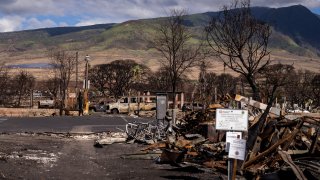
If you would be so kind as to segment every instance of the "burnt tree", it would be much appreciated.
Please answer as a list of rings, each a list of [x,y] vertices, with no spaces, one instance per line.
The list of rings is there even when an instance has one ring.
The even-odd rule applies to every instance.
[[[167,74],[170,79],[171,86],[171,90],[173,94],[173,97],[175,97],[177,85],[178,80],[183,73],[188,69],[197,65],[200,60],[204,58],[201,52],[201,45],[193,45],[188,42],[192,39],[192,34],[184,24],[184,19],[187,14],[185,10],[172,10],[171,15],[161,21],[159,27],[156,28],[156,35],[153,41],[153,45],[161,54],[163,58],[160,61],[161,65],[167,70],[168,74]],[[176,103],[177,102],[173,101],[173,107],[176,108]]]
[[[0,97],[0,104],[5,105],[7,104],[10,98],[10,85],[11,79],[10,77],[8,68],[5,67],[0,65]]]
[[[26,71],[20,71],[19,74],[15,75],[13,79],[13,86],[15,90],[15,94],[19,97],[17,97],[17,101],[16,103],[17,107],[20,107],[21,103],[21,101],[22,97],[27,95],[28,93],[32,93],[31,91],[33,88],[35,84],[35,80],[34,76],[30,74]]]
[[[60,87],[60,79],[56,77],[52,77],[54,78],[51,78],[45,81],[45,83],[46,89],[55,100],[57,99]]]
[[[258,21],[251,15],[250,0],[234,0],[231,6],[224,6],[222,11],[215,17],[211,21],[207,27],[205,28],[206,32],[207,41],[216,56],[223,61],[225,65],[234,71],[243,75],[251,87],[254,99],[260,101],[260,90],[255,78],[256,74],[266,66],[269,64],[270,60],[269,51],[267,50],[269,39],[271,32],[270,27],[268,24]]]
[[[320,105],[320,74],[316,74],[312,80],[312,89],[313,95],[315,102],[316,107],[319,107]]]
[[[268,99],[267,107],[266,109],[262,114],[257,123],[250,127],[249,132],[247,147],[248,149],[252,148],[259,134],[262,134],[259,132],[263,132],[263,128],[267,117],[271,108],[276,97],[277,92],[281,89],[280,88],[291,83],[291,79],[295,75],[294,71],[294,67],[292,65],[278,64],[273,64],[275,65],[270,65],[266,67],[263,71],[260,72],[262,80],[264,83],[263,87],[266,92]]]
[[[59,105],[59,114],[62,115],[64,110],[65,110],[65,103],[67,96],[67,91],[69,84],[71,78],[75,72],[76,62],[76,53],[71,52],[64,50],[52,50],[54,51],[50,51],[51,64],[53,67],[53,71],[54,69],[55,76],[59,81],[60,94],[59,94],[61,98]]]
[[[223,73],[221,75],[217,76],[216,81],[218,95],[219,93],[221,96],[222,97],[226,96],[228,94],[235,94],[237,81],[238,79],[229,74]]]

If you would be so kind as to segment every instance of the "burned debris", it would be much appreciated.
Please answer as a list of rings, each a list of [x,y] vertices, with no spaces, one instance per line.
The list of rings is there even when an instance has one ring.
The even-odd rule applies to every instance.
[[[267,178],[280,179],[284,176],[299,179],[317,179],[320,175],[320,160],[319,156],[320,152],[320,118],[319,114],[284,114],[279,108],[272,108],[266,113],[267,105],[236,94],[236,97],[214,105],[209,106],[205,111],[196,111],[188,113],[182,118],[178,118],[177,123],[170,128],[159,129],[155,124],[152,131],[151,125],[147,127],[149,133],[142,133],[138,130],[136,133],[140,133],[139,137],[130,135],[128,139],[150,144],[149,147],[142,150],[147,154],[155,151],[159,152],[155,162],[160,163],[168,163],[176,165],[191,164],[195,167],[199,167],[212,169],[216,172],[227,173],[229,170],[227,165],[229,160],[226,139],[226,131],[216,130],[216,117],[217,109],[227,108],[232,104],[236,104],[248,111],[248,131],[242,133],[242,139],[246,139],[245,155],[244,160],[234,160],[237,164],[235,171],[238,176],[242,176],[249,179],[261,178],[263,179]],[[164,133],[160,136],[160,132]]]

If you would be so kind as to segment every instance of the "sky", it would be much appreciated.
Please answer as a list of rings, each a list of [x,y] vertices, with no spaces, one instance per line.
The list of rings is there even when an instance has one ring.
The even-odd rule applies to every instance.
[[[0,0],[0,32],[6,32],[50,27],[81,26],[108,23],[117,23],[129,20],[151,18],[163,16],[167,16],[171,9],[186,9],[190,14],[197,13],[201,13],[211,11],[219,11],[223,5],[230,4],[231,0]],[[282,7],[299,4],[305,6],[315,13],[320,14],[320,0],[251,0],[251,6]]]

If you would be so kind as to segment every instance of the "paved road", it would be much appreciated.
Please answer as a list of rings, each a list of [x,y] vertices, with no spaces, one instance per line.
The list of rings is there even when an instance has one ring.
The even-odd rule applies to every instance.
[[[168,164],[155,164],[153,159],[158,153],[145,154],[141,153],[141,149],[145,149],[147,146],[140,144],[115,143],[101,148],[94,148],[94,139],[77,139],[57,136],[35,135],[24,135],[14,133],[16,132],[58,132],[85,133],[107,131],[121,131],[118,129],[125,129],[125,123],[133,121],[150,121],[153,119],[135,118],[124,115],[108,115],[101,113],[97,113],[93,115],[77,117],[44,117],[16,118],[0,117],[0,179],[106,179],[205,179],[221,179],[219,174],[217,175],[207,171],[199,170],[191,166],[188,166],[184,168],[172,166]],[[2,132],[12,132],[7,134]]]
[[[67,133],[65,132],[74,133],[87,133],[107,131],[118,131],[125,130],[125,124],[128,122],[137,121],[141,121],[145,122],[153,119],[142,118],[140,117],[136,118],[125,115],[114,115],[99,113],[97,113],[93,115],[83,116],[61,116],[47,117],[0,117],[0,132],[36,132],[50,132]]]

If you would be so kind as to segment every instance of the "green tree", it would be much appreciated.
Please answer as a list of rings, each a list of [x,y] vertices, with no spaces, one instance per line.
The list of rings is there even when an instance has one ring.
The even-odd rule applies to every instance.
[[[108,88],[106,86],[109,81],[109,78],[111,78],[112,72],[112,66],[109,64],[101,64],[95,66],[89,70],[89,75],[90,83],[100,92],[104,95],[106,95],[104,91]]]

